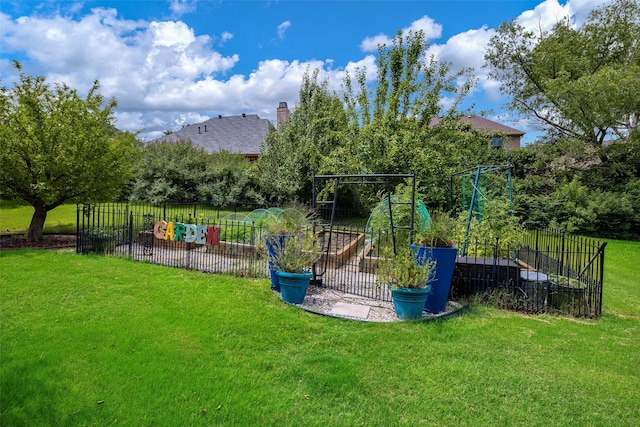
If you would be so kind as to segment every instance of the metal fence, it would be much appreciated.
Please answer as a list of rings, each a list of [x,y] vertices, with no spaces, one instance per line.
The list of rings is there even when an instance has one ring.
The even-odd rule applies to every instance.
[[[547,306],[553,309],[584,317],[599,317],[602,310],[603,280],[604,274],[604,258],[606,242],[600,242],[594,239],[571,235],[561,230],[546,229],[529,231],[523,245],[517,252],[518,261],[523,269],[540,272],[548,277],[548,282],[546,291],[547,299]]]
[[[215,206],[194,204],[165,205],[131,204],[102,204],[98,205],[79,205],[77,211],[77,253],[112,254],[153,263],[214,273],[229,273],[253,277],[269,277],[261,222],[250,215],[263,209],[252,205]],[[502,248],[499,242],[468,242],[476,256],[457,257],[450,296],[454,300],[473,298],[491,298],[506,308],[530,312],[555,312],[583,317],[599,317],[601,313],[604,249],[606,245],[587,238],[580,238],[551,230],[536,230],[528,233],[522,246],[517,248]],[[314,283],[338,291],[385,301],[392,300],[387,287],[376,284],[376,269],[379,258],[379,243],[387,237],[380,233],[374,235],[362,225],[335,225],[331,227],[316,227],[315,232],[321,248],[321,257],[314,267]]]

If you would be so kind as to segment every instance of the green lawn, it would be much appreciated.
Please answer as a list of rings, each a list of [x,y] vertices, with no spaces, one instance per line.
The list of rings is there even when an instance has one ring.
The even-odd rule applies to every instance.
[[[640,243],[611,241],[606,251],[604,313],[597,322],[543,315],[529,316],[475,304],[459,318],[425,323],[369,324],[313,315],[284,304],[270,291],[268,281],[204,274],[114,258],[35,250],[0,252],[0,424],[9,426],[120,425],[130,426],[249,425],[331,426],[335,425],[632,426],[640,425],[640,270]]]
[[[34,211],[32,206],[23,202],[0,200],[0,235],[26,234]],[[75,234],[76,230],[76,204],[66,204],[58,207],[48,212],[43,232],[46,234]]]

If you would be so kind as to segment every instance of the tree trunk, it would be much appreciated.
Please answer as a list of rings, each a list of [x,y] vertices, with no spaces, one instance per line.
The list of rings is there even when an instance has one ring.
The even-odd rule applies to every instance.
[[[28,241],[33,242],[38,242],[42,241],[43,237],[43,229],[47,214],[47,210],[44,203],[34,203],[33,205],[35,210],[31,220],[27,236]]]

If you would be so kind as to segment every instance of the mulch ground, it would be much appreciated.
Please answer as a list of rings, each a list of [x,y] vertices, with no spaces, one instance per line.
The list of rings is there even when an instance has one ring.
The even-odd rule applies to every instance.
[[[11,250],[28,248],[37,249],[59,249],[76,247],[76,235],[45,235],[42,241],[37,243],[29,242],[24,236],[4,236],[0,237],[0,250],[8,249]]]

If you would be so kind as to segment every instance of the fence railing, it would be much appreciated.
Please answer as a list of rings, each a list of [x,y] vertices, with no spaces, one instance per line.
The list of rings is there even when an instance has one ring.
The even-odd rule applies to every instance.
[[[248,215],[250,207],[233,208],[191,204],[186,205],[106,204],[102,205],[79,205],[77,211],[77,252],[114,254],[158,264],[215,273],[221,272],[254,277],[269,277],[262,227]],[[504,249],[498,242],[467,242],[475,256],[457,257],[450,297],[454,299],[475,298],[493,298],[506,308],[530,312],[555,312],[583,317],[599,317],[601,313],[604,251],[606,245],[587,238],[580,238],[551,230],[535,230],[528,233],[522,247]],[[385,301],[392,299],[386,286],[378,286],[376,273],[380,245],[388,236],[367,231],[364,224],[316,228],[321,256],[314,268],[314,283],[343,292]]]

